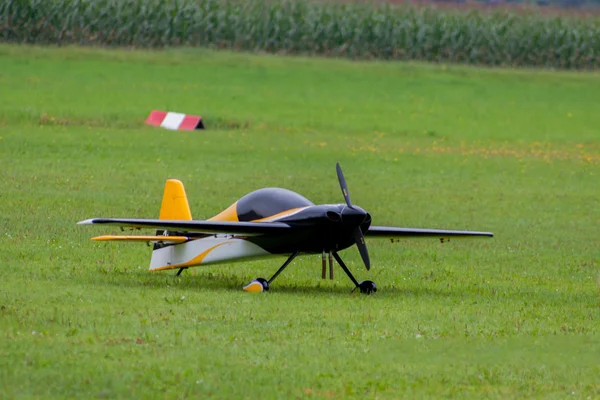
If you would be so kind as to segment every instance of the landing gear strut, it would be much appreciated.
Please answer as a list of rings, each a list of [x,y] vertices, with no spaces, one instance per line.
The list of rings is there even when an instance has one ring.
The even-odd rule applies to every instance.
[[[358,288],[360,293],[367,294],[375,293],[377,290],[375,283],[369,280],[358,282],[349,270],[337,252],[330,252],[329,257],[330,279],[333,279],[333,261],[332,256],[336,260],[346,274],[355,285],[355,289]],[[268,291],[271,283],[291,262],[299,254],[299,250],[290,256],[286,261],[270,279],[258,278],[251,282],[243,288],[245,291],[252,292],[261,292]],[[322,252],[322,279],[326,279],[326,260],[325,251]]]
[[[263,278],[258,278],[254,280],[244,287],[243,290],[250,292],[259,292],[268,291],[270,283],[283,271],[300,252],[297,251],[291,255],[286,261],[278,270],[268,281]]]
[[[371,294],[376,292],[377,290],[376,286],[374,282],[369,280],[361,281],[360,283],[356,280],[343,261],[339,255],[334,251],[333,256],[349,278],[355,285],[360,291],[360,293],[367,294]]]

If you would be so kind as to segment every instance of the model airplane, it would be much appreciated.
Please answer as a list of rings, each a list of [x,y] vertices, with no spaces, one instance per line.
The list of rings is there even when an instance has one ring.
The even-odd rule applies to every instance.
[[[150,271],[178,269],[177,275],[189,267],[284,255],[289,257],[269,280],[257,278],[242,289],[251,292],[267,291],[276,277],[300,254],[322,254],[322,278],[326,280],[326,254],[329,259],[329,278],[333,279],[333,257],[361,293],[369,294],[376,291],[376,284],[369,280],[358,282],[337,253],[356,244],[366,269],[370,270],[370,260],[364,237],[381,238],[431,237],[442,241],[458,237],[494,237],[491,232],[482,232],[371,226],[371,215],[361,208],[352,204],[344,176],[338,162],[336,169],[345,204],[316,205],[297,193],[282,188],[263,188],[248,194],[214,217],[207,220],[193,220],[183,185],[180,181],[172,179],[166,181],[159,219],[117,219],[95,218],[82,221],[77,224],[112,225],[122,227],[159,229],[154,236],[99,236],[92,239],[102,241],[141,241],[154,243]]]

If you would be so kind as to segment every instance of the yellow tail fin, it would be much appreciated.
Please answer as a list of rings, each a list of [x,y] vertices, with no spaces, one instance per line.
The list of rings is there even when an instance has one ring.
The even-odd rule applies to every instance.
[[[170,220],[192,220],[190,208],[188,202],[183,184],[181,181],[174,179],[170,179],[166,181],[162,203],[160,211],[159,219]]]

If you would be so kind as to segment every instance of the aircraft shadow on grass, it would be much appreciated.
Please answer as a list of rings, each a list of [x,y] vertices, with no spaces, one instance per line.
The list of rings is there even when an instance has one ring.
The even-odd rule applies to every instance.
[[[365,238],[398,240],[404,238],[435,238],[442,242],[458,238],[493,238],[492,232],[485,232],[374,226],[371,215],[360,207],[352,203],[344,175],[338,162],[336,169],[338,179],[345,203],[316,205],[297,193],[282,188],[262,188],[245,195],[219,214],[207,220],[193,220],[183,184],[172,178],[166,181],[160,212],[158,219],[138,219],[92,218],[77,223],[83,225],[103,225],[134,229],[157,229],[155,235],[106,235],[95,237],[91,240],[104,241],[149,242],[154,246],[149,271],[177,270],[177,276],[190,267],[237,262],[283,255],[289,257],[270,279],[257,278],[242,288],[250,293],[268,291],[273,281],[300,254],[322,254],[321,279],[333,279],[334,260],[361,293],[372,294],[378,289],[372,280],[358,282],[339,255],[340,251],[356,245],[366,269],[370,271],[370,259]],[[307,289],[288,286],[286,290],[303,292]]]
[[[205,292],[239,291],[241,283],[245,281],[245,276],[236,276],[225,273],[217,273],[205,271],[192,276],[179,276],[171,275],[159,277],[146,275],[139,272],[132,274],[128,272],[123,272],[115,279],[97,281],[93,283],[104,286],[110,285],[115,287],[142,288],[154,290],[162,290],[169,287],[176,287],[183,290],[191,290]],[[312,297],[327,297],[332,294],[354,295],[361,292],[357,290],[348,291],[347,287],[336,283],[332,286],[319,284],[311,286],[285,282],[279,285],[276,293],[306,295]],[[405,297],[409,296],[424,297],[446,297],[459,296],[464,293],[455,289],[442,289],[423,286],[418,288],[408,288],[395,285],[385,287],[386,296],[400,296]],[[127,275],[127,278],[120,275]]]

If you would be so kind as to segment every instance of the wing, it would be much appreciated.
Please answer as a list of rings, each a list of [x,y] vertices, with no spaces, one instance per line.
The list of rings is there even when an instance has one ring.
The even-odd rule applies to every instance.
[[[484,237],[493,237],[493,233],[489,232],[466,231],[452,230],[425,229],[411,228],[403,228],[379,226],[371,226],[365,234],[366,237],[381,238],[400,238],[404,237],[409,238],[427,238],[429,237],[442,239],[451,238],[461,238]]]
[[[172,220],[148,219],[122,219],[100,218],[95,218],[77,222],[81,225],[87,225],[91,224],[137,228],[150,228],[188,232],[193,232],[209,234],[229,234],[252,235],[279,234],[290,231],[291,226],[285,223],[277,222],[234,222],[200,221]]]

